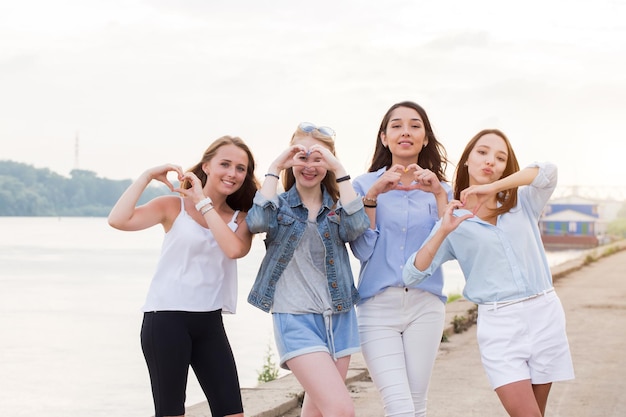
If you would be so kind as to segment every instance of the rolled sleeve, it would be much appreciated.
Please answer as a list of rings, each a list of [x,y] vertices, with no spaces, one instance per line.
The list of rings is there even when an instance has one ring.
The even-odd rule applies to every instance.
[[[253,205],[248,212],[245,220],[251,233],[253,234],[266,232],[270,229],[270,224],[275,217],[279,204],[278,196],[276,199],[267,199],[257,190],[253,200]]]
[[[539,172],[533,181],[530,185],[537,188],[546,188],[555,187],[557,183],[558,177],[558,169],[556,165],[552,163],[548,162],[534,162],[527,167],[535,167],[539,168]]]
[[[255,204],[263,208],[266,208],[269,204],[273,205],[274,210],[275,209],[279,206],[279,202],[278,195],[275,195],[272,199],[268,199],[259,191],[257,191],[253,199],[253,204]]]
[[[355,213],[364,207],[363,203],[362,198],[361,196],[356,196],[358,197],[349,202],[345,205],[341,205],[342,208],[347,215],[351,215]]]
[[[378,229],[374,230],[368,227],[365,232],[354,241],[350,242],[350,246],[352,251],[355,256],[359,261],[364,262],[368,260],[372,255],[374,248],[379,237],[380,233]]]
[[[413,253],[408,259],[403,269],[402,276],[403,280],[406,285],[418,284],[425,280],[430,274],[426,271],[421,271],[416,268],[414,264],[416,253]]]

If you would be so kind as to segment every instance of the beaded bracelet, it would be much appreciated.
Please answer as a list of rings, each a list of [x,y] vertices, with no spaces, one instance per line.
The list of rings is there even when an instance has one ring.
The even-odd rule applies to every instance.
[[[211,198],[207,197],[204,198],[204,199],[198,202],[195,206],[196,210],[200,211],[202,207],[203,207],[209,204],[212,204],[212,202]]]
[[[378,199],[374,198],[363,197],[363,203],[364,207],[373,208],[377,207],[377,200]],[[370,202],[372,204],[367,204],[366,202]]]
[[[346,175],[342,177],[336,179],[336,182],[339,183],[345,181],[347,181],[351,179],[350,175]]]

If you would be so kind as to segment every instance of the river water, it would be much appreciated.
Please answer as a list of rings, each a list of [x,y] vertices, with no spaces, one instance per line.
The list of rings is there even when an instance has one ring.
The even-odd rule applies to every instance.
[[[87,416],[150,416],[153,412],[148,375],[138,341],[142,315],[140,311],[159,253],[163,233],[160,226],[138,232],[120,232],[109,227],[104,218],[29,218],[0,217],[0,416],[36,416],[61,417],[69,413]],[[250,254],[239,261],[239,301],[237,314],[223,316],[237,363],[242,387],[254,387],[269,349],[276,361],[270,316],[249,305],[246,297],[264,253],[262,239],[256,237]],[[463,287],[463,278],[457,264],[453,262],[444,265],[447,294],[459,294]],[[187,405],[204,401],[204,397],[194,377],[190,372]],[[580,255],[579,250],[548,253],[551,266]],[[355,276],[359,263],[353,259]]]

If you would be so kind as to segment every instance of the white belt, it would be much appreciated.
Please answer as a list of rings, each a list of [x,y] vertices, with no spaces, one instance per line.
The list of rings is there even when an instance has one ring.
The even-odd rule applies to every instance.
[[[545,295],[549,293],[554,292],[554,287],[551,288],[543,291],[543,292],[522,298],[514,300],[505,301],[499,302],[493,302],[482,304],[489,307],[486,311],[496,311],[500,308],[506,307],[515,304],[526,301]]]

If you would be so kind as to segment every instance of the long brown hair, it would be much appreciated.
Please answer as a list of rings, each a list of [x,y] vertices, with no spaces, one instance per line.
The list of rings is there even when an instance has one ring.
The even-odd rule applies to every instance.
[[[469,176],[468,167],[465,165],[473,149],[480,138],[487,134],[495,134],[503,139],[507,148],[508,155],[506,165],[501,178],[504,178],[520,170],[518,161],[509,140],[504,133],[497,129],[484,129],[479,132],[469,141],[464,150],[455,171],[454,192],[454,198],[458,200],[462,190],[469,187]],[[517,203],[517,187],[500,192],[496,197],[497,201],[502,205],[493,211],[495,216],[509,212]]]
[[[290,145],[293,145],[297,139],[309,136],[323,143],[330,150],[332,154],[336,156],[335,145],[334,139],[332,137],[322,134],[319,130],[315,129],[310,132],[305,132],[298,127],[292,136],[290,143]],[[335,175],[332,171],[328,171],[325,177],[322,181],[322,183],[332,198],[335,203],[339,200],[339,191]],[[283,185],[286,192],[288,190],[295,185],[295,178],[292,167],[285,170],[285,174],[283,178]]]
[[[392,161],[392,155],[390,150],[382,144],[381,135],[386,132],[392,113],[396,108],[403,107],[413,109],[418,112],[423,122],[426,134],[427,145],[420,151],[417,162],[420,167],[427,169],[435,173],[439,181],[446,181],[445,172],[448,163],[447,154],[445,148],[436,138],[425,110],[419,105],[411,101],[405,101],[394,104],[390,107],[382,119],[376,138],[376,145],[369,172],[374,172],[383,167],[390,168]]]
[[[252,153],[243,140],[238,137],[224,136],[214,141],[205,151],[200,161],[186,171],[193,172],[200,180],[203,188],[207,180],[207,174],[202,170],[202,165],[212,160],[221,146],[232,145],[239,147],[246,153],[248,158],[246,177],[241,187],[232,194],[228,195],[225,202],[234,210],[248,211],[252,206],[254,196],[259,187],[259,183],[254,174],[255,168],[255,162]],[[180,188],[187,189],[192,187],[191,180],[185,179]]]

